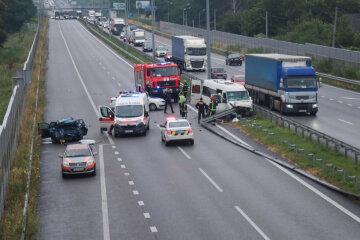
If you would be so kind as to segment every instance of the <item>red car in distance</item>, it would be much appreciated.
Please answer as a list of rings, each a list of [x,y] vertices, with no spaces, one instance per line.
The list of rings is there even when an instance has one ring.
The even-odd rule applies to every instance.
[[[235,82],[236,83],[244,86],[245,84],[245,75],[233,75],[231,78],[231,82]]]

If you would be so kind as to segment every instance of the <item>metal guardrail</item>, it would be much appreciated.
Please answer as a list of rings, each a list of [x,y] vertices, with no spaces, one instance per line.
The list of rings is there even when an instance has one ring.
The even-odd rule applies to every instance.
[[[291,126],[297,132],[299,128],[303,136],[306,132],[311,138],[314,136],[316,137],[318,143],[323,142],[328,146],[331,145],[337,150],[344,152],[346,158],[348,156],[348,152],[352,152],[354,158],[358,163],[358,158],[360,154],[360,149],[357,148],[323,133],[304,125],[294,120],[289,119],[283,116],[269,110],[265,108],[254,104],[254,113],[259,113],[271,119],[275,118],[277,122],[281,121],[282,125],[288,127],[290,130]],[[134,47],[128,44],[128,47],[150,60],[152,59],[151,56],[146,54]],[[126,54],[136,58],[136,57],[122,49],[111,41],[100,34],[99,34],[103,39],[110,43],[115,47],[120,49],[121,51],[126,52]],[[181,75],[189,79],[196,79],[201,80],[190,73],[183,71]],[[123,44],[125,44],[118,39],[117,40]],[[139,59],[140,63],[142,61]],[[326,76],[331,76],[330,74]],[[209,122],[208,120],[204,122]]]
[[[281,125],[284,127],[295,130],[296,133],[301,132],[302,136],[304,137],[306,133],[312,140],[314,135],[318,144],[322,143],[326,144],[326,147],[332,146],[336,150],[334,151],[339,151],[344,153],[345,157],[349,156],[348,151],[353,153],[352,157],[355,159],[356,163],[358,163],[360,153],[360,149],[350,145],[342,141],[336,139],[324,133],[318,131],[302,124],[294,120],[292,120],[283,116],[263,107],[254,104],[253,106],[255,114],[256,112],[266,117],[272,121],[274,118],[277,123],[281,122]]]
[[[331,75],[323,73],[317,72],[316,74],[317,76],[326,78],[337,81],[349,84],[354,84],[352,85],[360,86],[360,81],[348,79],[344,78]]]
[[[6,197],[6,191],[14,154],[17,146],[18,134],[22,117],[23,109],[25,105],[27,92],[29,83],[31,83],[32,71],[39,35],[39,26],[37,26],[37,30],[30,50],[22,71],[17,71],[17,76],[20,72],[18,79],[17,84],[14,88],[2,125],[0,125],[0,219],[1,219]]]

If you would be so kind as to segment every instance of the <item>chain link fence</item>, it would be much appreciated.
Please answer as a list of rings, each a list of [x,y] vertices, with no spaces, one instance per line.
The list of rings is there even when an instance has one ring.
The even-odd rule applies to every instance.
[[[18,139],[18,132],[19,132],[23,109],[25,105],[28,87],[31,82],[32,74],[32,70],[34,62],[37,46],[39,35],[39,25],[37,25],[37,30],[30,50],[26,61],[22,70],[17,72],[17,76],[14,78],[17,82],[13,90],[11,98],[6,112],[4,118],[3,123],[0,127],[0,219],[1,219],[6,197],[6,192],[8,180],[10,173],[12,162],[16,148]]]
[[[307,55],[317,57],[328,58],[345,62],[348,62],[360,65],[360,51],[354,51],[343,49],[330,47],[308,43],[302,44],[294,43],[271,39],[250,37],[213,30],[211,32],[211,40],[212,44],[217,44],[226,48],[232,45],[236,45],[244,49],[261,49],[266,52],[274,52],[295,55]],[[173,35],[191,35],[206,38],[206,30],[198,28],[160,21],[160,31]]]

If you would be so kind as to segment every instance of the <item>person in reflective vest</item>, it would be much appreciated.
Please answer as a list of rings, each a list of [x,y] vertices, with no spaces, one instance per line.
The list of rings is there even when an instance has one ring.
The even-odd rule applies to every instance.
[[[182,117],[182,112],[183,108],[182,110],[183,105],[182,107],[183,102],[185,102],[185,97],[182,92],[180,92],[179,99],[178,104],[179,102],[179,106],[180,114]]]
[[[216,102],[213,96],[211,96],[211,100],[209,106],[209,116],[211,116],[215,114],[216,110],[217,103]]]
[[[199,124],[202,117],[203,119],[205,115],[205,111],[208,107],[205,102],[204,103],[202,98],[200,98],[200,99],[195,106],[198,110],[198,122]]]
[[[181,115],[183,118],[187,118],[188,109],[187,108],[187,102],[185,101],[183,101],[181,105],[182,105],[181,108],[182,108]]]

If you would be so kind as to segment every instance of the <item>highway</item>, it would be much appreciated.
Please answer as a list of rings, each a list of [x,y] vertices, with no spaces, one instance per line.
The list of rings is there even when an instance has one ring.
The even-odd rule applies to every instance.
[[[159,126],[170,115],[158,110],[150,113],[151,123],[147,136],[132,136],[117,138],[100,133],[97,110],[99,105],[108,105],[110,98],[122,90],[134,89],[132,65],[90,34],[78,21],[51,21],[49,31],[49,54],[45,84],[46,99],[45,120],[50,121],[68,117],[83,118],[89,127],[87,138],[96,139],[97,163],[97,175],[93,177],[82,176],[63,179],[61,175],[60,160],[57,155],[62,153],[66,147],[44,140],[41,152],[40,164],[41,182],[39,198],[40,230],[38,239],[235,239],[358,239],[360,232],[360,212],[359,203],[310,181],[230,143],[212,134],[197,124],[196,113],[190,110],[188,118],[192,124],[195,135],[195,146],[183,145],[166,147],[161,141]],[[261,151],[268,151],[247,137],[228,129]],[[175,116],[179,116],[177,106]]]
[[[357,130],[360,128],[360,93],[331,86],[332,85],[323,84],[319,91],[318,100],[319,111],[316,116],[298,115],[293,115],[287,116],[290,118],[308,126],[316,130],[327,134],[335,138],[358,148],[360,148],[360,141],[354,141],[354,139],[360,139],[360,131]],[[233,66],[225,65],[225,57],[219,54],[211,53],[211,67],[224,67],[227,73],[229,79],[236,74],[245,74],[245,63],[241,66]],[[171,51],[171,39],[156,35],[155,40],[157,46],[161,45]],[[207,72],[189,72],[201,79],[207,79]],[[146,32],[146,38],[151,41],[151,32]],[[128,28],[128,34],[131,32]],[[136,48],[141,49],[141,46]],[[153,53],[147,53],[150,55]]]

